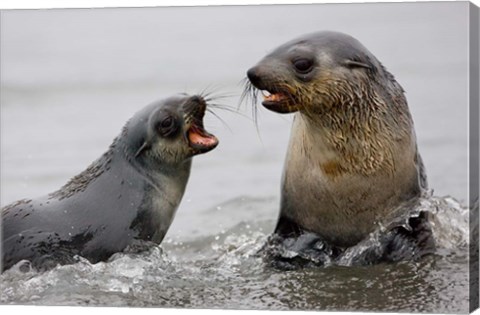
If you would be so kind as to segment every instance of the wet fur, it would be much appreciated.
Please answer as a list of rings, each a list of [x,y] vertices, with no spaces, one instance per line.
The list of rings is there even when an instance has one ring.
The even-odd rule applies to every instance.
[[[294,119],[282,182],[281,210],[274,237],[283,238],[298,245],[286,231],[297,230],[293,237],[298,240],[308,235],[315,235],[328,248],[339,253],[363,240],[391,218],[394,212],[398,215],[408,215],[409,208],[398,210],[402,205],[418,198],[427,185],[426,177],[422,161],[417,149],[413,123],[402,88],[376,58],[357,41],[347,35],[333,32],[320,32],[301,37],[281,46],[268,55],[255,66],[256,86],[247,83],[245,93],[255,99],[258,93],[256,88],[283,93],[287,98],[286,104],[282,105],[281,112],[296,112]],[[316,67],[307,75],[302,76],[293,72],[289,57],[312,53],[313,50],[316,60]],[[384,237],[390,245],[383,247],[395,249],[402,238],[400,233],[393,233],[396,236]],[[420,225],[427,231],[429,225],[425,223]],[[380,256],[387,260],[388,253]],[[285,221],[289,227],[285,231]],[[312,243],[304,248],[312,248]]]
[[[139,241],[160,243],[168,230],[184,192],[189,177],[192,157],[196,154],[188,145],[183,135],[174,139],[162,139],[152,129],[152,121],[159,110],[169,110],[183,116],[186,126],[194,119],[196,107],[190,105],[188,96],[183,95],[153,103],[137,113],[126,125],[107,151],[84,171],[73,178],[59,190],[41,198],[18,201],[2,209],[2,272],[21,260],[29,260],[35,269],[46,270],[56,265],[75,262],[75,255],[79,255],[94,263],[108,259],[112,255]],[[180,106],[186,106],[194,109],[188,111]]]

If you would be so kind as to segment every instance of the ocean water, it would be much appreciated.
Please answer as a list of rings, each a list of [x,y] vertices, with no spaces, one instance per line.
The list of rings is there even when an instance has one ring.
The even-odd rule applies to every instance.
[[[0,20],[1,138],[0,203],[4,206],[18,199],[44,195],[57,189],[103,153],[127,120],[138,110],[154,100],[182,92],[198,93],[206,89],[220,95],[230,95],[221,103],[237,108],[246,70],[277,46],[301,34],[327,29],[345,32],[359,39],[394,75],[405,90],[416,128],[417,137],[434,197],[426,201],[426,207],[438,213],[439,220],[435,228],[441,246],[438,254],[417,262],[359,267],[335,266],[284,272],[267,268],[255,254],[273,229],[278,213],[281,173],[291,125],[291,115],[279,115],[258,107],[258,125],[253,122],[250,104],[241,104],[238,113],[217,111],[225,123],[207,113],[205,127],[219,138],[221,144],[213,151],[195,158],[187,190],[164,243],[142,254],[120,253],[107,262],[92,265],[80,258],[77,264],[58,267],[45,273],[21,272],[16,268],[1,275],[1,304],[152,306],[210,308],[421,311],[426,312],[464,312],[468,310],[468,263],[466,217],[468,163],[468,62],[467,3],[452,3],[358,4],[267,6],[2,11]]]

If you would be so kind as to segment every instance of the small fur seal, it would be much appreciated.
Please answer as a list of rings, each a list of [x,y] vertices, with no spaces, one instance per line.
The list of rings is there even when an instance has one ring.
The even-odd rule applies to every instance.
[[[201,96],[190,96],[183,94],[155,102],[136,113],[126,124],[121,133],[114,141],[106,153],[57,191],[38,199],[18,201],[2,209],[2,272],[21,260],[29,260],[36,269],[47,269],[56,265],[71,263],[75,255],[79,255],[94,263],[104,260],[140,240],[160,243],[168,230],[185,190],[189,175],[193,156],[213,150],[218,144],[217,138],[205,131],[202,121],[208,104]]]
[[[258,90],[264,94],[263,107],[278,113],[295,113],[282,181],[280,213],[274,235],[282,239],[290,238],[288,244],[296,244],[297,248],[312,249],[310,245],[320,240],[334,258],[339,256],[345,249],[358,244],[382,225],[388,225],[400,217],[405,217],[404,223],[408,225],[409,208],[427,187],[427,183],[423,163],[417,148],[414,126],[402,88],[393,77],[382,65],[359,41],[345,34],[329,31],[323,31],[302,36],[278,47],[247,72],[248,79],[246,93],[252,92],[255,100]],[[428,224],[418,215],[414,224],[419,229],[404,230],[405,237],[400,237],[400,233],[391,233],[384,237],[385,247],[396,248],[395,243],[403,243],[406,236],[414,244],[404,254],[388,255],[384,253],[377,255],[379,260],[400,259],[409,256],[416,250],[420,233],[424,249],[433,247]],[[301,241],[308,234],[308,242]]]

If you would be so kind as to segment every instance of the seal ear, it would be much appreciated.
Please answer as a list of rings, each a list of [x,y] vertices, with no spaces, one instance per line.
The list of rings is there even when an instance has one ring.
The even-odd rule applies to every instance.
[[[360,67],[365,68],[371,70],[372,70],[372,67],[369,65],[365,63],[359,61],[351,60],[346,60],[345,63],[346,66],[351,68]]]

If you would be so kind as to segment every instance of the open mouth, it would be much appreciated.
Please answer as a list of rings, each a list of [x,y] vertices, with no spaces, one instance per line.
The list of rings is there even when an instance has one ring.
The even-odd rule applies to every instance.
[[[213,135],[207,132],[204,128],[203,123],[203,118],[205,114],[206,105],[201,106],[197,107],[192,117],[191,125],[187,132],[187,138],[191,147],[199,153],[204,153],[209,151],[215,148],[218,144],[218,139]],[[200,109],[199,107],[204,107]]]
[[[262,105],[266,108],[272,111],[279,113],[289,113],[297,110],[296,108],[290,105],[290,97],[286,94],[282,92],[264,90],[260,90],[263,96],[263,100]]]

